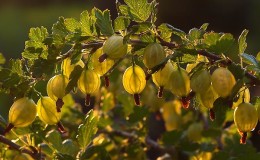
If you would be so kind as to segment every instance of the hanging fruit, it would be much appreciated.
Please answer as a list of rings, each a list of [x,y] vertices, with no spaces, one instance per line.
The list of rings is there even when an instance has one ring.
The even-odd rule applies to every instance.
[[[122,79],[125,90],[129,93],[134,95],[135,104],[138,105],[140,105],[140,99],[139,95],[143,90],[145,88],[146,82],[145,78],[145,74],[142,68],[137,65],[133,64],[135,65],[128,67],[125,71],[123,75],[123,79]]]
[[[211,85],[211,76],[209,72],[205,69],[201,69],[203,70],[200,70],[194,73],[191,78],[191,88],[193,91],[197,93],[201,93],[207,91]]]
[[[76,63],[75,64],[71,64],[71,60],[68,56],[68,58],[64,59],[62,63],[62,67],[63,75],[65,75],[69,80],[71,72],[74,70],[75,66],[79,65],[79,67],[80,65],[83,69],[85,65],[83,61],[81,60],[80,60]]]
[[[172,64],[170,63],[172,62],[168,62],[165,66],[164,68],[153,74],[152,75],[152,79],[154,83],[155,83],[158,88],[159,86],[158,93],[159,94],[157,94],[159,98],[162,98],[164,88],[166,89],[170,89],[171,87],[171,83],[170,79],[171,73],[172,73],[174,69]]]
[[[213,87],[216,92],[219,96],[224,98],[228,97],[231,93],[232,89],[236,82],[236,81],[233,75],[227,68],[219,67],[213,73],[211,77]]]
[[[78,81],[78,87],[81,91],[82,93],[86,94],[85,105],[88,106],[90,105],[90,97],[93,93],[97,92],[100,87],[100,78],[98,74],[94,71],[89,69],[87,69],[82,72],[80,77]]]
[[[128,49],[127,43],[124,43],[124,40],[122,36],[116,35],[112,35],[114,36],[109,37],[105,42],[103,46],[103,53],[99,58],[99,62],[103,62],[104,61],[108,58],[113,59],[113,60],[118,59],[125,55],[127,52],[127,47]]]
[[[68,82],[68,78],[65,75],[59,74],[60,75],[56,75],[49,80],[47,84],[47,93],[49,97],[55,101],[56,101],[56,107],[58,112],[61,112],[61,109],[64,103],[62,99],[66,94],[65,90],[67,86]]]
[[[200,104],[205,107],[209,109],[210,115],[210,119],[213,120],[215,119],[215,114],[213,110],[212,110],[214,102],[219,96],[218,95],[214,90],[212,86],[212,84],[207,90],[198,94],[197,94]]]
[[[5,133],[7,133],[14,127],[25,127],[29,125],[33,122],[36,117],[37,112],[36,107],[36,105],[33,100],[28,98],[29,97],[24,97],[15,101],[12,105],[9,111],[9,123],[5,130]]]
[[[166,55],[164,50],[162,46],[160,45],[162,44],[156,43],[152,43],[147,46],[146,47],[144,51],[143,60],[145,66],[149,69],[150,69],[157,65],[161,62],[162,62]]]
[[[247,133],[248,132],[252,131],[256,127],[258,120],[258,116],[257,111],[255,106],[249,103],[240,103],[236,109],[235,108],[234,115],[234,120],[236,126],[237,126],[239,133],[240,131],[241,136],[240,143],[244,144],[246,143]]]
[[[114,65],[114,60],[107,58],[105,62],[100,63],[98,59],[99,59],[99,57],[103,54],[103,50],[104,49],[100,48],[95,51],[95,52],[92,56],[92,60],[94,71],[101,76],[102,76],[108,72],[110,68]],[[104,76],[105,80],[105,84],[107,88],[109,85],[109,80],[108,76]]]

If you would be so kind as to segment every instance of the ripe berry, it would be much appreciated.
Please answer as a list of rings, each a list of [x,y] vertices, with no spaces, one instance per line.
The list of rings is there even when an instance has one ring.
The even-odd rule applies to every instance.
[[[123,42],[123,37],[118,35],[114,35],[110,37],[105,41],[105,42],[103,46],[103,53],[99,58],[99,62],[103,62],[104,61],[108,58],[113,59],[113,60],[118,59],[125,55],[127,52],[127,44]]]
[[[210,73],[206,70],[202,69],[204,70],[200,70],[194,73],[191,78],[191,88],[194,92],[199,93],[200,93],[204,92],[208,90],[211,84],[211,77]]]
[[[80,77],[78,81],[78,87],[81,91],[82,93],[86,94],[86,97],[85,102],[86,106],[89,106],[90,104],[90,98],[91,94],[95,93],[100,87],[100,78],[98,74],[92,70],[88,69],[82,72]]]
[[[66,88],[68,83],[68,79],[65,75],[59,74],[60,75],[56,75],[49,80],[47,84],[47,93],[50,98],[56,101],[56,103],[57,111],[60,112],[62,107],[64,103],[62,99],[66,94],[65,91]]]
[[[13,127],[25,127],[31,124],[34,120],[37,114],[36,105],[33,100],[28,98],[29,97],[24,97],[15,101],[12,105],[9,111],[9,123],[5,131],[5,133],[9,132]]]
[[[255,106],[249,103],[240,103],[236,109],[235,108],[234,115],[234,120],[235,124],[237,127],[240,133],[242,134],[241,137],[240,143],[246,144],[246,133],[252,131],[256,127],[258,120],[258,116],[257,111]]]
[[[38,116],[40,119],[42,121],[47,124],[52,125],[56,124],[60,121],[61,117],[61,112],[57,112],[56,107],[55,101],[54,101],[49,97],[42,97],[38,100],[37,105],[37,110]]]
[[[122,79],[125,90],[129,93],[134,95],[134,97],[136,105],[140,105],[140,100],[139,95],[143,90],[145,88],[146,82],[145,78],[145,74],[142,68],[137,65],[133,65],[133,66],[128,67],[125,71],[123,75],[123,79]]]
[[[150,44],[145,48],[143,58],[144,65],[149,69],[150,69],[159,64],[165,57],[165,52],[162,46],[158,43],[152,43]]]
[[[81,60],[79,61],[75,64],[71,64],[71,59],[69,58],[65,58],[67,59],[64,59],[62,63],[62,67],[63,75],[65,75],[69,80],[71,72],[74,70],[75,66],[80,65],[83,69],[85,65],[83,61]]]
[[[231,94],[232,89],[236,82],[236,81],[233,75],[227,68],[219,67],[213,73],[211,78],[213,87],[217,94],[221,97],[225,98]]]
[[[164,88],[169,89],[171,88],[171,83],[170,79],[171,73],[172,73],[174,69],[173,68],[173,64],[172,66],[171,62],[168,62],[165,66],[164,68],[153,74],[152,75],[152,79],[154,83],[155,83],[157,87],[159,87],[158,93],[158,97],[161,98],[163,93],[163,90]]]
[[[102,48],[98,48],[100,49],[97,49],[95,53],[92,56],[92,60],[94,71],[101,76],[102,76],[109,71],[109,70],[114,64],[114,60],[107,58],[105,62],[100,63],[98,59],[103,53],[103,52]],[[105,83],[108,88],[109,85],[109,80],[107,76],[105,76],[105,82],[107,83]]]

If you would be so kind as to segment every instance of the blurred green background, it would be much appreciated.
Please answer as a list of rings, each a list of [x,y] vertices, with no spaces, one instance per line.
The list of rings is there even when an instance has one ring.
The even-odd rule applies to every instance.
[[[249,29],[247,53],[255,54],[260,51],[260,23],[259,19],[260,15],[260,0],[156,0],[160,3],[159,8],[157,24],[166,22],[187,32],[194,27],[200,27],[200,25],[206,22],[210,24],[209,29],[218,32],[230,32],[237,38],[243,29]],[[89,10],[94,6],[101,9],[110,9],[112,14],[112,20],[116,17],[115,0],[0,0],[0,51],[7,59],[14,58],[20,58],[24,47],[24,43],[28,38],[28,32],[31,27],[46,26],[50,31],[52,24],[56,22],[59,16],[70,17],[78,17],[82,11],[87,9]],[[0,95],[0,113],[5,119],[8,114],[8,110],[12,103],[12,101],[8,95]]]

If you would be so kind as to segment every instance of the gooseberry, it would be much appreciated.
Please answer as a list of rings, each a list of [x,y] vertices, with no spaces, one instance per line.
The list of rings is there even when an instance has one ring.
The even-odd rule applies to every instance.
[[[139,95],[143,90],[145,87],[146,83],[145,74],[142,68],[135,64],[132,66],[128,67],[125,71],[123,75],[123,79],[122,79],[125,90],[129,93],[134,95],[134,97],[136,105],[140,105],[140,99]]]

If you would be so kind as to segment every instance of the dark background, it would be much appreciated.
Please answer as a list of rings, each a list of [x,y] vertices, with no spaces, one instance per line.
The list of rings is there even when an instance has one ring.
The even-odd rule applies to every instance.
[[[247,40],[248,44],[247,53],[256,55],[260,50],[260,0],[157,0],[159,3],[158,24],[166,22],[187,32],[194,27],[199,27],[204,23],[210,23],[208,30],[213,30],[217,32],[228,32],[233,34],[237,39],[243,29],[249,29],[249,34]],[[24,48],[24,43],[28,38],[28,32],[31,27],[36,27],[43,26],[47,27],[50,31],[52,24],[56,22],[59,16],[70,17],[78,17],[83,10],[90,9],[94,6],[101,9],[110,9],[112,14],[112,20],[116,17],[115,0],[0,0],[0,51],[7,59],[12,58],[19,58]],[[0,114],[6,118],[8,114],[8,110],[12,102],[7,95],[0,95]],[[253,136],[255,145],[258,143],[260,136]],[[257,127],[257,131],[260,127]]]

